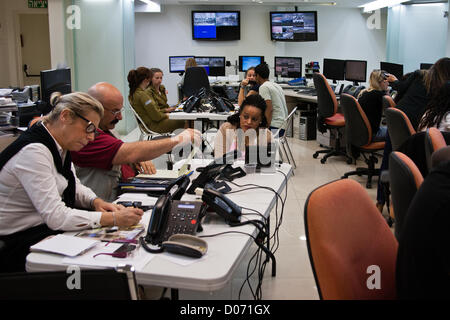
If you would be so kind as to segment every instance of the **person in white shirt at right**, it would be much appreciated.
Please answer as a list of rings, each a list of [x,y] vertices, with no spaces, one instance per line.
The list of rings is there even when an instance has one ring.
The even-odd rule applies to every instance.
[[[69,151],[78,151],[94,138],[104,111],[102,105],[96,99],[85,93],[76,92],[65,95],[54,93],[51,98],[51,102],[54,107],[50,113],[33,125],[0,154],[0,241],[4,242],[4,247],[0,252],[0,272],[14,272],[25,271],[25,258],[29,251],[29,247],[50,235],[62,232],[107,226],[131,227],[141,220],[143,210],[136,208],[129,208],[106,202],[98,197],[91,189],[82,185],[76,176]]]

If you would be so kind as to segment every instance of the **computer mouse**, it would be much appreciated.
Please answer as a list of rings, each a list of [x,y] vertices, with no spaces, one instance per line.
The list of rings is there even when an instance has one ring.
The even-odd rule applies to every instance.
[[[162,247],[165,251],[177,254],[184,255],[189,257],[198,258],[202,257],[207,251],[208,247],[207,242],[200,238],[192,235],[184,234],[174,234],[167,239],[169,240],[162,242]]]

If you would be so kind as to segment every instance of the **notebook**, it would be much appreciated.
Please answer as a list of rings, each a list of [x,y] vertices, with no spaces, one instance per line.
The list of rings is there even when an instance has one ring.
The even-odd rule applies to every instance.
[[[59,254],[72,257],[76,256],[83,253],[87,251],[93,247],[101,241],[91,239],[87,239],[79,237],[70,236],[62,234],[58,234],[58,235],[45,239],[30,247],[30,251],[37,251],[53,253]]]
[[[188,167],[191,161],[198,150],[199,149],[195,146],[179,170],[170,170],[158,169],[156,173],[154,174],[142,174],[142,173],[137,175],[136,178],[151,179],[175,179],[187,173],[188,173]]]

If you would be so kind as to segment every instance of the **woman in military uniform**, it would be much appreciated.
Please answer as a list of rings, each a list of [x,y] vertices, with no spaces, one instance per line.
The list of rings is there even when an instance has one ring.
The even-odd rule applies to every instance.
[[[153,74],[151,70],[145,67],[140,67],[135,70],[130,71],[127,78],[129,83],[129,102],[138,115],[150,130],[160,133],[165,133],[172,132],[179,128],[185,128],[185,121],[179,120],[172,120],[168,118],[168,113],[162,111],[153,97],[147,88],[150,84],[153,77]]]

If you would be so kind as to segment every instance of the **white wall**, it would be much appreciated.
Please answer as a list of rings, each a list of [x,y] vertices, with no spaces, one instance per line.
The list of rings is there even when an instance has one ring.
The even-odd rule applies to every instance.
[[[239,55],[264,55],[267,62],[272,68],[274,56],[299,56],[303,58],[303,63],[311,61],[318,61],[322,65],[323,58],[334,58],[368,60],[368,75],[373,68],[379,68],[379,61],[385,60],[386,40],[386,16],[381,14],[381,28],[370,30],[366,25],[367,14],[363,15],[359,9],[351,9],[331,7],[302,7],[302,10],[313,10],[318,11],[318,41],[298,43],[274,42],[270,41],[270,30],[269,11],[276,11],[276,7],[268,6],[230,6],[225,9],[239,9],[241,13],[241,40],[220,42],[202,41],[192,40],[191,21],[191,10],[198,9],[206,10],[209,8],[190,6],[172,6],[168,5],[163,7],[162,13],[136,13],[135,20],[135,44],[136,66],[159,67],[164,71],[164,82],[169,92],[169,104],[177,103],[177,92],[176,85],[180,78],[179,74],[170,74],[168,70],[168,57],[172,55],[209,55],[224,56],[234,64]],[[227,67],[227,74],[234,74],[234,67]]]
[[[389,34],[387,42],[387,56],[390,62],[400,63],[404,65],[404,73],[410,72],[418,69],[421,63],[432,63],[446,55],[448,56],[448,17],[444,17],[444,11],[448,10],[448,3],[425,5],[400,5],[390,8],[388,17],[389,25]]]

